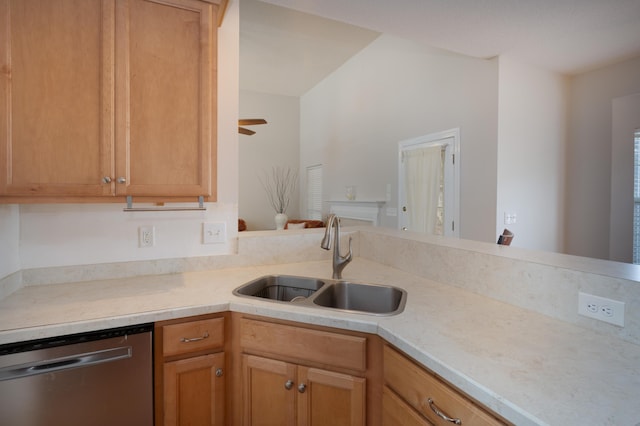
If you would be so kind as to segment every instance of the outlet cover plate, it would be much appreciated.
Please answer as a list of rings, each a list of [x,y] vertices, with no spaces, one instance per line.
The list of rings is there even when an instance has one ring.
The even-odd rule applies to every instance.
[[[610,299],[581,292],[579,292],[579,300],[578,313],[581,315],[599,320],[622,327],[624,327],[624,317],[625,303],[623,302]]]
[[[138,229],[138,240],[140,248],[145,247],[153,247],[155,244],[155,226],[140,226]]]

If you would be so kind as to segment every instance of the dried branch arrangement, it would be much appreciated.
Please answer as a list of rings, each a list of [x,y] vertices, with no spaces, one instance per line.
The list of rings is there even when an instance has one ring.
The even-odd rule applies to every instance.
[[[261,178],[260,181],[267,194],[269,200],[276,213],[285,213],[287,209],[296,186],[298,177],[297,172],[288,167],[273,167],[270,174],[264,172],[264,178]]]

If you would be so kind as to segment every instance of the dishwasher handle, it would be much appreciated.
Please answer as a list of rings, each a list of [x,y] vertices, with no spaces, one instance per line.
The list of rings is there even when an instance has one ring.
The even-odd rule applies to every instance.
[[[0,368],[0,381],[16,379],[40,374],[44,374],[76,368],[85,367],[132,357],[132,350],[131,346],[123,346],[125,347],[112,348],[104,350],[72,355],[53,359],[35,361],[30,363],[18,364]]]

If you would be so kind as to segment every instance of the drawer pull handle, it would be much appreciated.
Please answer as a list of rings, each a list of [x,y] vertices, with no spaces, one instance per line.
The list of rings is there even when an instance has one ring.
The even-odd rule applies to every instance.
[[[452,418],[448,416],[439,409],[435,404],[432,398],[428,398],[428,403],[430,408],[437,416],[446,421],[457,425],[461,425],[462,421],[461,420],[456,418]]]
[[[292,389],[293,385],[293,381],[292,380],[288,380],[285,384],[284,387],[288,390]]]
[[[184,338],[186,337],[181,338],[181,342],[186,343],[195,342],[203,340],[209,337],[209,333],[207,332],[206,331],[202,337],[188,338]]]

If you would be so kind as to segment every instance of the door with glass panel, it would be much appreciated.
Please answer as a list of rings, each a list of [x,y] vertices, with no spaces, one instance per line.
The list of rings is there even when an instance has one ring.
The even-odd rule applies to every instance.
[[[459,129],[453,129],[399,142],[399,229],[436,235],[459,236],[459,174],[456,162],[459,162],[459,144],[460,134]]]

